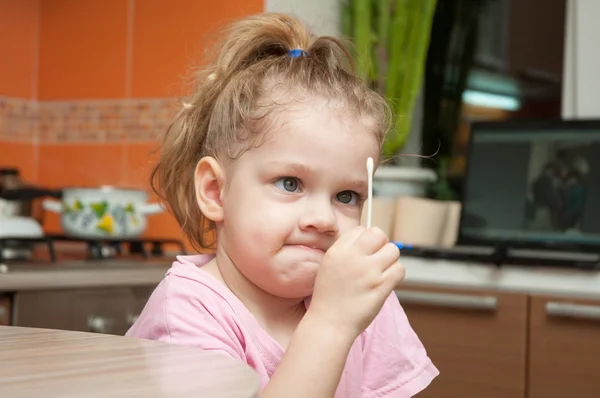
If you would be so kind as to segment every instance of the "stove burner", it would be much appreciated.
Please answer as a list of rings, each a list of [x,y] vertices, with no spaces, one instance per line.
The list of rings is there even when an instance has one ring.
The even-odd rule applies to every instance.
[[[5,258],[5,254],[7,250],[15,249],[15,246],[24,245],[33,247],[35,245],[41,244],[45,244],[47,248],[50,259],[52,262],[56,262],[56,257],[52,239],[45,237],[39,237],[35,238],[31,237],[2,237],[0,240],[0,261],[4,261],[13,260],[13,258]],[[16,260],[24,260],[19,258]]]
[[[166,244],[172,244],[178,246],[180,254],[186,254],[185,247],[182,241],[175,239],[132,238],[124,238],[116,239],[104,238],[91,239],[72,237],[61,235],[48,235],[47,237],[56,242],[60,241],[77,242],[87,243],[89,260],[99,260],[112,258],[118,255],[122,255],[127,254],[140,256],[144,258],[157,257],[163,257],[165,254],[163,247]],[[146,247],[150,245],[150,250]]]
[[[111,259],[121,255],[138,256],[144,258],[159,258],[165,256],[164,246],[169,244],[178,246],[180,254],[186,254],[185,247],[182,241],[175,239],[130,238],[118,239],[90,239],[73,237],[62,235],[53,235],[49,234],[44,237],[36,238],[10,237],[4,237],[0,238],[0,262],[14,260],[11,258],[4,258],[5,249],[10,249],[15,247],[15,245],[27,245],[32,246],[42,244],[46,245],[51,262],[56,262],[56,253],[54,245],[55,242],[67,242],[84,243],[87,247],[87,260],[100,260]]]
[[[139,255],[144,258],[157,257],[162,257],[165,255],[163,247],[164,244],[174,244],[178,246],[182,254],[185,254],[185,249],[183,243],[177,240],[163,239],[125,239],[121,240],[85,240],[88,246],[91,259],[102,259],[114,257],[116,255],[124,255],[124,246],[128,246],[127,254],[132,255]],[[151,248],[148,250],[148,244]]]

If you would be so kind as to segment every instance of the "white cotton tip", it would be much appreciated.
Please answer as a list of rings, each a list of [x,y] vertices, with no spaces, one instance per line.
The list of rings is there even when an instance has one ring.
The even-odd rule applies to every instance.
[[[372,215],[372,205],[373,177],[374,163],[373,158],[369,157],[367,160],[366,165],[368,177],[368,189],[367,204],[366,227],[369,228],[371,227]]]

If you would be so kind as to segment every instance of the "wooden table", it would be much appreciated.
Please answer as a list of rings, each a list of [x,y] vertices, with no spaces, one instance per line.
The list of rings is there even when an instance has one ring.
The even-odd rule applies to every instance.
[[[25,397],[75,397],[79,398],[94,397],[182,397],[249,398],[259,396],[259,379],[252,369],[225,356],[193,348],[118,336],[56,330],[0,326],[0,397],[20,398]]]

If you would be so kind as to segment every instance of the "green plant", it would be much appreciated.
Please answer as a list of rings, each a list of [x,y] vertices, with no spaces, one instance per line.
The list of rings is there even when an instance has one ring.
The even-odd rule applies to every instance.
[[[437,172],[439,178],[434,182],[429,185],[428,190],[428,197],[438,200],[450,201],[458,199],[456,194],[451,187],[448,180],[448,162],[446,158],[441,158],[439,161],[439,166]]]
[[[359,76],[366,81],[387,100],[393,115],[393,126],[386,138],[383,148],[383,155],[387,158],[393,158],[402,148],[406,142],[410,133],[413,109],[422,84],[423,73],[429,41],[432,20],[436,5],[436,0],[343,0],[342,9],[342,30],[344,35],[352,40],[354,44],[353,52]]]

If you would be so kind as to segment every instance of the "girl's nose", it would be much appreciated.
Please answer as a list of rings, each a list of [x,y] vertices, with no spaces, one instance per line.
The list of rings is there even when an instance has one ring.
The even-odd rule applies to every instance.
[[[299,227],[304,230],[314,230],[321,233],[329,233],[334,234],[338,232],[338,228],[336,215],[334,209],[330,200],[321,199],[317,200],[312,200],[307,202],[305,210],[300,218]]]

